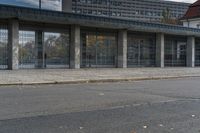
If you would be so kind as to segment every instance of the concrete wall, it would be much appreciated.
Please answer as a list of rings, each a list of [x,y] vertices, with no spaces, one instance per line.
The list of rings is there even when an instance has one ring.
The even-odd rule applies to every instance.
[[[9,21],[8,32],[8,69],[10,70],[14,70],[19,69],[19,54],[18,56],[19,52],[19,24],[18,20],[11,20]]]
[[[183,21],[183,26],[185,27],[196,28],[200,29],[200,18],[196,18],[198,19],[191,19],[187,21]]]
[[[70,68],[75,69],[79,69],[80,67],[80,26],[76,25],[72,25],[74,26],[71,26],[71,36],[70,51]]]
[[[120,30],[118,33],[118,63],[117,67],[120,68],[127,68],[127,31],[125,30]]]
[[[195,67],[195,38],[193,37],[188,37],[187,40],[187,66],[190,67]]]
[[[164,61],[165,51],[164,53],[165,49],[164,51],[165,39],[164,40],[165,35],[162,33],[157,33],[156,38],[156,66],[159,67],[163,68],[164,66]]]

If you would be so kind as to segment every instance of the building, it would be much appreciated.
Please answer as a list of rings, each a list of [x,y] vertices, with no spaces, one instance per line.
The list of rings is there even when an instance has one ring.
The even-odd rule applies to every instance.
[[[113,17],[123,18],[139,20],[148,21],[160,21],[162,17],[163,10],[170,9],[172,18],[178,19],[182,17],[188,8],[189,4],[187,3],[176,2],[160,0],[63,0],[63,4],[62,5],[63,11],[71,12],[76,13],[92,15],[104,16]]]
[[[112,18],[101,16],[97,16],[46,10],[4,5],[0,5],[0,68],[13,70],[18,69],[31,69],[35,68],[39,69],[52,68],[78,69],[81,68],[116,68],[149,67],[191,67],[200,66],[200,57],[198,52],[200,47],[200,29],[191,28],[175,25],[169,25],[158,23],[118,18]]]
[[[200,9],[200,0],[197,1],[189,6],[189,8],[186,13],[181,19],[182,23],[183,21],[183,26],[186,27],[196,28],[200,28],[200,11],[199,13]]]
[[[189,6],[189,8],[185,14],[181,19],[182,23],[183,21],[183,26],[186,27],[195,28],[200,29],[200,0],[197,0],[197,1]],[[196,40],[195,51],[195,58],[197,58],[195,59],[200,58],[200,40]],[[196,64],[200,64],[200,62],[197,62],[196,60]]]

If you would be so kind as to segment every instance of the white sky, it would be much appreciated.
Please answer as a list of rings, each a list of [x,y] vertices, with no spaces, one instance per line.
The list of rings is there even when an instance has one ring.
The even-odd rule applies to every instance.
[[[193,3],[198,0],[168,0],[171,1],[184,2],[191,3]]]

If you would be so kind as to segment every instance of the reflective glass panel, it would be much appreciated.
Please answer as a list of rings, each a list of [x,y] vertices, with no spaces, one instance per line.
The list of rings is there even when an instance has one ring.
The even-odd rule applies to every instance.
[[[8,67],[8,56],[7,52],[8,38],[8,30],[6,29],[0,29],[0,69],[7,69]]]
[[[114,33],[94,32],[82,32],[81,35],[81,53],[82,51],[81,58],[81,66],[84,67],[115,67],[116,63],[117,47],[116,36]]]
[[[44,35],[44,67],[47,68],[68,68],[69,66],[69,34],[61,33],[55,33],[45,32]]]
[[[128,42],[127,57],[128,67],[151,67],[155,66],[156,49],[155,36],[154,34],[146,34],[146,35],[141,34],[135,35],[137,34],[129,34],[128,37]]]
[[[195,42],[195,64],[196,66],[200,66],[200,39],[196,39]]]
[[[186,66],[186,49],[187,43],[185,38],[175,37],[166,37],[165,40],[165,66]]]
[[[35,64],[36,58],[35,53],[36,55],[35,50],[36,50],[35,47],[35,32],[33,31],[19,31],[19,68],[23,69],[26,68],[35,68]]]

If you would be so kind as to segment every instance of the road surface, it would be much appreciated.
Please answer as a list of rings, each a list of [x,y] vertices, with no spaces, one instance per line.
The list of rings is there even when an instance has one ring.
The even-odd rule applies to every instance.
[[[0,86],[0,133],[200,133],[200,78],[185,78],[183,79],[157,80],[153,81],[144,81],[134,82],[87,84],[63,85],[48,85],[26,86]]]

